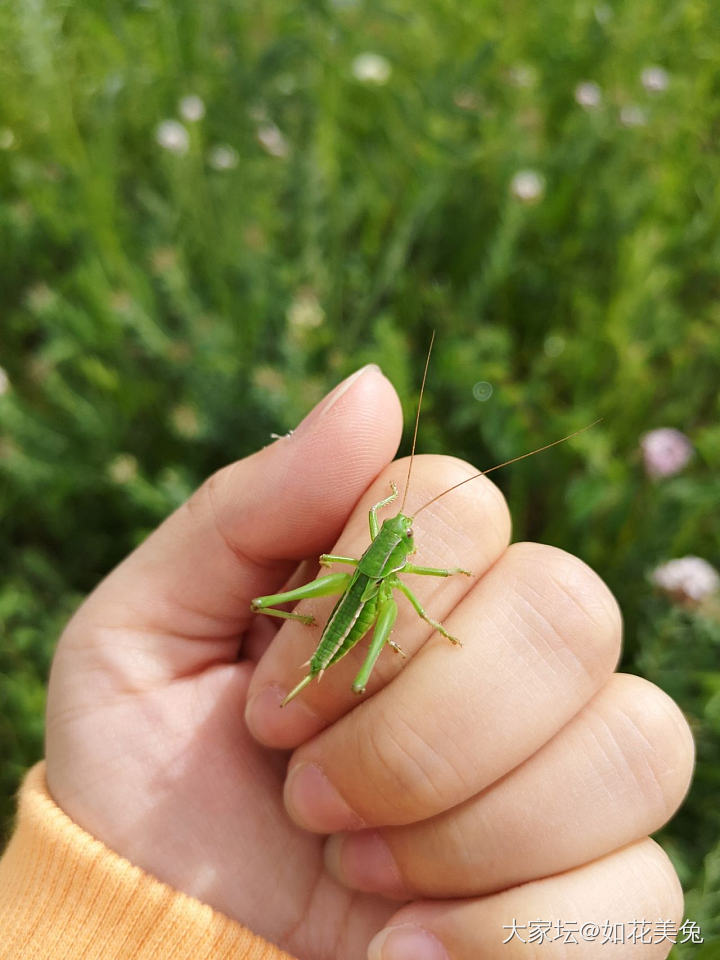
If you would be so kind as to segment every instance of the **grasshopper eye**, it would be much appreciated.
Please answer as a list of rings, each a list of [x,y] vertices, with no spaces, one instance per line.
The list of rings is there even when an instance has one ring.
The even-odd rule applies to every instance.
[[[414,532],[412,527],[410,527],[407,532],[408,539],[409,538],[413,538],[414,536]]]

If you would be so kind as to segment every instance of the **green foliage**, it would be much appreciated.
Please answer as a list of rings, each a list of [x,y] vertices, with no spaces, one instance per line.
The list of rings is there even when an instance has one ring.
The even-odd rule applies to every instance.
[[[662,834],[683,876],[694,917],[719,939],[718,917],[720,627],[716,615],[674,607],[653,595],[647,573],[664,560],[690,553],[720,562],[718,383],[720,349],[718,152],[720,25],[713,6],[692,0],[621,4],[458,2],[249,2],[11,0],[0,6],[0,361],[9,381],[0,401],[0,619],[0,797],[5,818],[20,771],[41,755],[42,698],[51,652],[62,622],[84,594],[209,472],[292,426],[323,392],[362,362],[378,361],[398,386],[411,424],[429,331],[438,335],[423,416],[420,448],[462,456],[481,466],[505,460],[602,417],[603,423],[564,446],[496,475],[512,506],[516,536],[554,542],[587,560],[616,591],[627,621],[625,668],[646,675],[678,699],[698,734],[698,771],[687,806]],[[640,435],[658,426],[675,426],[689,435],[697,453],[685,472],[663,481],[646,478],[638,449]],[[158,124],[178,117],[179,99],[190,94],[203,98],[206,116],[184,123],[186,149],[176,152],[158,144]],[[367,50],[382,56],[392,72],[363,81],[355,58]],[[520,170],[534,170],[539,197],[522,200],[512,180]],[[584,107],[574,97],[579,83],[598,83],[600,103]],[[665,68],[668,84],[649,82],[640,72],[653,64]]]

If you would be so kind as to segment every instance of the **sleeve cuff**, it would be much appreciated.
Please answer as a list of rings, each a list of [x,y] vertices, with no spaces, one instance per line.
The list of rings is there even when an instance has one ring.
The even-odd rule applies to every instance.
[[[28,771],[20,791],[17,827],[0,862],[0,960],[41,958],[51,960],[193,960],[294,960],[291,956],[209,906],[162,883],[103,845],[77,825],[57,806],[47,790],[44,762]]]

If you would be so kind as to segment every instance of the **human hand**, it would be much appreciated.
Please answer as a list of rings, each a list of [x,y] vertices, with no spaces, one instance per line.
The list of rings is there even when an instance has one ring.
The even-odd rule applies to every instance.
[[[416,590],[433,614],[466,641],[462,651],[432,637],[412,611],[403,611],[395,631],[411,658],[402,671],[392,653],[383,655],[360,705],[349,689],[364,643],[283,711],[277,706],[317,641],[317,630],[249,615],[249,598],[280,589],[300,561],[331,548],[352,513],[336,550],[358,555],[367,544],[367,507],[385,495],[389,476],[403,478],[403,464],[393,464],[356,500],[392,457],[400,431],[399,405],[390,384],[373,370],[343,384],[296,433],[215,475],[95,590],[63,633],[53,667],[48,704],[47,767],[50,792],[73,819],[112,848],[162,880],[212,905],[304,960],[359,960],[384,923],[418,923],[430,932],[421,942],[445,945],[452,959],[525,956],[518,941],[500,948],[510,917],[628,918],[646,913],[678,919],[678,884],[664,854],[643,836],[661,824],[678,803],[690,776],[691,740],[678,710],[659,690],[636,678],[611,678],[619,642],[618,612],[606,589],[584,565],[559,551],[535,545],[508,546],[509,522],[503,500],[488,480],[471,483],[424,513],[416,529],[419,562],[471,565],[477,580],[422,581]],[[468,466],[446,458],[420,457],[407,508],[467,474]],[[355,811],[347,818],[296,772],[312,759]],[[307,833],[288,821],[281,795],[288,756],[256,745],[242,719],[249,686],[248,721],[255,736],[273,747],[296,748],[286,789],[290,815],[317,833]],[[332,837],[323,870],[323,833],[351,828],[352,834]],[[323,618],[332,600],[302,604]],[[382,867],[382,840],[394,853],[396,865]],[[636,948],[643,957],[665,956],[662,946]],[[303,563],[292,582],[303,582],[314,569]]]

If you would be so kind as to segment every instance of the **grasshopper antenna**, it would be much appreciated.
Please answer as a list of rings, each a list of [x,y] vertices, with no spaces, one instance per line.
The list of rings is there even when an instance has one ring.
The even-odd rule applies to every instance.
[[[433,330],[427,354],[425,366],[421,386],[419,400],[417,410],[408,472],[402,502],[399,513],[403,513],[409,486],[416,446],[421,408],[432,349],[435,337],[435,331]]]
[[[414,517],[442,497],[468,482],[489,474],[496,470],[534,455],[566,441],[582,433],[601,422],[602,418],[598,419],[566,436],[527,453],[513,458],[463,480],[437,495],[428,501],[415,512]]]

